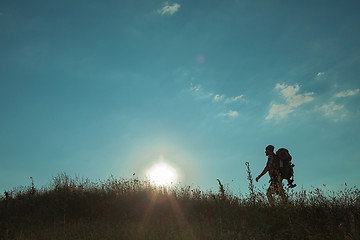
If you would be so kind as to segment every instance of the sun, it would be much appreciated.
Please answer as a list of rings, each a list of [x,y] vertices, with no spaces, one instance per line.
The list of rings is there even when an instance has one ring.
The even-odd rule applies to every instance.
[[[147,176],[150,182],[151,183],[157,186],[169,186],[175,182],[176,182],[177,178],[177,174],[176,170],[167,164],[165,163],[159,163],[150,168],[148,172],[147,171]]]

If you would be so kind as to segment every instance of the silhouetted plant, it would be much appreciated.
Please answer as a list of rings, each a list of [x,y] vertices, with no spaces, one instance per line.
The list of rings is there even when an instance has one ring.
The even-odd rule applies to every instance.
[[[250,165],[249,162],[247,162],[245,163],[247,170],[247,178],[249,182],[248,188],[249,190],[250,195],[249,199],[251,204],[255,203],[256,198],[255,187],[253,183],[253,179],[252,174],[250,169]]]
[[[92,181],[82,178],[72,178],[64,173],[54,177],[48,188],[36,189],[32,181],[31,186],[20,188],[5,192],[0,201],[0,239],[148,239],[359,239],[360,209],[360,191],[355,187],[332,193],[316,188],[308,190],[287,191],[288,200],[286,204],[268,205],[263,192],[258,190],[254,186],[249,164],[246,163],[249,185],[249,197],[237,197],[229,191],[218,178],[219,192],[205,191],[180,184],[167,188],[156,187],[146,180],[117,178],[113,176],[104,181]]]

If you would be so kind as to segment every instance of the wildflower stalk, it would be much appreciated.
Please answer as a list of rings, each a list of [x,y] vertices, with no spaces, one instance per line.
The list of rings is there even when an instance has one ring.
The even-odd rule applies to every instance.
[[[254,203],[256,198],[254,189],[255,189],[253,182],[253,179],[249,165],[249,162],[246,162],[245,164],[247,168],[247,174],[248,174],[247,178],[249,182],[249,186],[248,186],[250,193],[250,200],[253,204]]]
[[[224,201],[225,199],[225,190],[223,185],[219,179],[217,179],[217,180],[219,184],[220,198],[221,201]]]

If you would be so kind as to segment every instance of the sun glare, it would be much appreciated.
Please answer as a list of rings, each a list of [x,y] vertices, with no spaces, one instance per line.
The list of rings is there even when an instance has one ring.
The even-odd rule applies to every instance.
[[[177,180],[177,174],[175,169],[168,165],[164,163],[159,163],[155,165],[147,172],[147,177],[148,177],[151,183],[157,186],[169,186]]]

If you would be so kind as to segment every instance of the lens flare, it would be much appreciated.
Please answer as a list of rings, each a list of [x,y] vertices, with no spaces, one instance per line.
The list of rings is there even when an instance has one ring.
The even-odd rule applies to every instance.
[[[205,62],[205,57],[202,55],[198,55],[196,61],[197,59],[197,63],[201,64]]]

